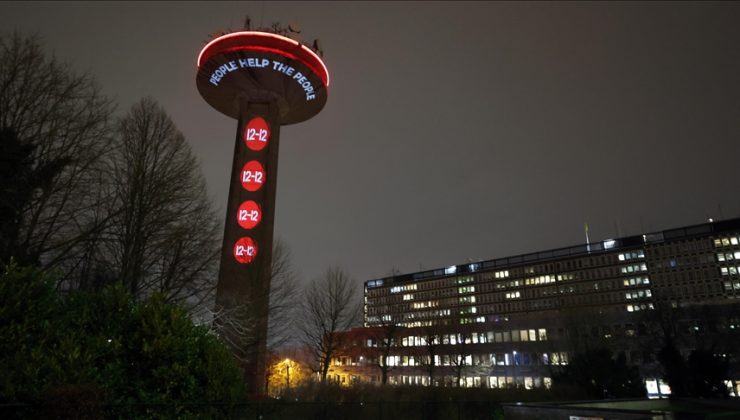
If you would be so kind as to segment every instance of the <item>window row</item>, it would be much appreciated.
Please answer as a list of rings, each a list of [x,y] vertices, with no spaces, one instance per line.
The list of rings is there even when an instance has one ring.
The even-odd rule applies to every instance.
[[[645,303],[641,304],[627,305],[627,307],[626,308],[628,312],[635,312],[645,310],[651,310],[655,309],[653,303],[648,303],[646,304]]]
[[[641,277],[637,277],[626,279],[623,280],[623,284],[625,287],[643,285],[649,285],[650,283],[649,279],[646,275]]]
[[[568,365],[569,356],[567,352],[556,352],[536,353],[511,351],[506,353],[476,354],[455,354],[427,355],[390,355],[384,358],[380,357],[377,361],[382,366],[387,363],[387,366],[430,366],[453,366],[460,367],[471,366],[529,366],[552,365]],[[349,362],[349,357],[334,358],[334,365],[342,365]]]
[[[722,237],[714,239],[714,244],[715,248],[726,247],[726,246],[737,245],[740,243],[740,238],[736,236],[730,236],[728,237]]]
[[[740,271],[740,267],[735,266],[732,266],[728,267],[721,267],[720,270],[721,275],[725,276],[730,275],[737,275]]]
[[[633,299],[631,300],[637,299],[648,298],[652,297],[651,290],[647,289],[643,290],[633,291],[625,293],[625,298],[628,300]]]
[[[643,250],[640,249],[640,250],[629,252],[622,253],[618,254],[618,257],[619,261],[623,261],[633,259],[641,258],[645,258],[645,254]]]
[[[620,269],[621,273],[630,273],[643,271],[647,271],[647,267],[645,263],[641,263],[641,264],[630,265],[626,266],[622,266]]]
[[[736,252],[719,253],[715,254],[717,255],[717,260],[721,262],[723,261],[727,261],[740,260],[740,251],[736,251]]]
[[[398,293],[404,291],[412,291],[417,290],[417,284],[408,284],[410,285],[399,286],[395,286],[390,289],[391,294],[392,293]]]

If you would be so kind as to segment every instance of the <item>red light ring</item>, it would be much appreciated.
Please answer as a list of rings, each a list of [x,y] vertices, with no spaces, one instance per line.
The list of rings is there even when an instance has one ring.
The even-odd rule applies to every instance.
[[[275,34],[263,32],[245,31],[227,34],[212,40],[202,49],[198,57],[197,66],[200,67],[203,61],[209,59],[213,56],[219,53],[243,50],[255,50],[275,53],[300,62],[305,65],[321,78],[327,88],[329,85],[329,75],[328,70],[323,62],[318,55],[309,48],[292,39]],[[209,50],[218,43],[237,37],[260,37],[288,43],[295,47],[300,47],[299,51],[307,53],[312,60],[306,59],[278,48],[274,48],[251,45],[245,45],[223,48],[211,54]],[[311,63],[310,61],[315,61],[319,66]]]

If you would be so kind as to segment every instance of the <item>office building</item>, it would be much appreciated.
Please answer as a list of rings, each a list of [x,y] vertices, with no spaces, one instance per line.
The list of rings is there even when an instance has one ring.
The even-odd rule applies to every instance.
[[[683,354],[697,348],[708,349],[736,365],[740,334],[740,219],[732,219],[514,256],[452,266],[365,282],[364,327],[344,333],[345,345],[332,361],[332,378],[341,382],[363,381],[380,382],[385,369],[389,383],[497,388],[517,384],[528,388],[551,385],[553,374],[579,350],[603,346],[624,355],[628,363],[639,366],[651,395],[667,391],[658,379],[662,372],[655,356],[668,336],[673,337]],[[732,371],[733,379],[740,379],[740,373]],[[737,392],[737,383],[727,383]]]

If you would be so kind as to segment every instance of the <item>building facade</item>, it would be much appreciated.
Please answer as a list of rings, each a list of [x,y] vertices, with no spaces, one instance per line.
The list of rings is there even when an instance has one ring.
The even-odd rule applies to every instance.
[[[709,350],[736,365],[740,334],[740,219],[728,220],[485,261],[367,281],[364,292],[364,327],[346,333],[345,346],[332,361],[332,376],[341,382],[366,381],[404,384],[498,387],[517,384],[529,388],[550,385],[553,374],[576,352],[589,348],[606,347],[624,355],[628,363],[638,365],[651,393],[660,393],[660,370],[655,355],[668,339],[673,340],[684,354],[698,348]],[[728,383],[737,393],[736,384]],[[740,379],[735,370],[732,378]]]

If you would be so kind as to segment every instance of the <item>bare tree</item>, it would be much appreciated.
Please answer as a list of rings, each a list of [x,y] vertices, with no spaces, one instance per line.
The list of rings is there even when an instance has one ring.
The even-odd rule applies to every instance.
[[[440,345],[442,344],[442,332],[440,326],[436,325],[433,325],[424,327],[425,341],[424,346],[426,353],[425,357],[422,360],[422,365],[425,367],[428,374],[430,387],[434,385],[435,365],[435,359],[438,354]]]
[[[163,108],[150,98],[145,98],[133,106],[119,122],[117,140],[120,145],[110,163],[111,212],[114,216],[109,222],[103,242],[101,259],[135,297],[157,292],[163,292],[168,300],[194,305],[211,298],[216,282],[216,270],[219,252],[219,222],[211,207],[198,163],[185,139]]]
[[[454,348],[455,352],[450,357],[450,364],[452,365],[456,380],[456,386],[459,387],[463,386],[462,380],[463,374],[467,371],[467,367],[471,365],[468,361],[472,355],[470,347],[464,334],[457,334],[457,344]]]
[[[356,294],[356,284],[341,268],[329,268],[323,276],[313,280],[305,289],[303,306],[304,318],[301,327],[302,340],[311,350],[318,365],[321,381],[325,383],[331,358],[341,345],[341,337],[338,332],[349,329],[359,320],[360,308]]]
[[[381,382],[383,385],[387,384],[388,378],[388,374],[391,369],[388,360],[391,355],[392,350],[397,347],[400,343],[402,331],[404,328],[391,321],[381,321],[381,325],[372,328],[370,336],[377,344],[379,353],[377,360],[377,366],[381,372]]]
[[[300,291],[297,284],[297,278],[292,267],[290,255],[290,250],[283,240],[279,239],[274,241],[273,246],[268,317],[268,327],[267,348],[275,350],[295,340],[297,333],[295,320],[299,318],[299,295]]]
[[[31,190],[19,209],[20,216],[12,238],[4,238],[20,260],[47,268],[58,268],[68,275],[76,270],[85,255],[83,243],[105,225],[106,217],[96,211],[104,199],[99,192],[100,181],[103,176],[102,157],[113,149],[110,121],[113,109],[111,101],[103,97],[90,75],[75,73],[68,65],[45,53],[38,37],[15,34],[0,37],[0,129],[12,131],[20,143],[28,148],[31,165],[41,177]]]
[[[267,347],[268,352],[274,352],[294,340],[297,333],[296,319],[300,317],[298,301],[300,290],[297,286],[295,273],[292,268],[289,248],[282,240],[278,239],[273,244],[270,288],[269,295],[259,296],[254,296],[253,299],[269,299],[270,303],[268,314]],[[196,316],[211,325],[212,331],[217,334],[228,344],[237,360],[245,365],[257,358],[256,354],[250,352],[257,348],[256,344],[264,338],[257,333],[260,320],[254,319],[254,315],[248,310],[250,302],[245,296],[233,296],[230,301],[223,305],[209,306],[204,305]]]

